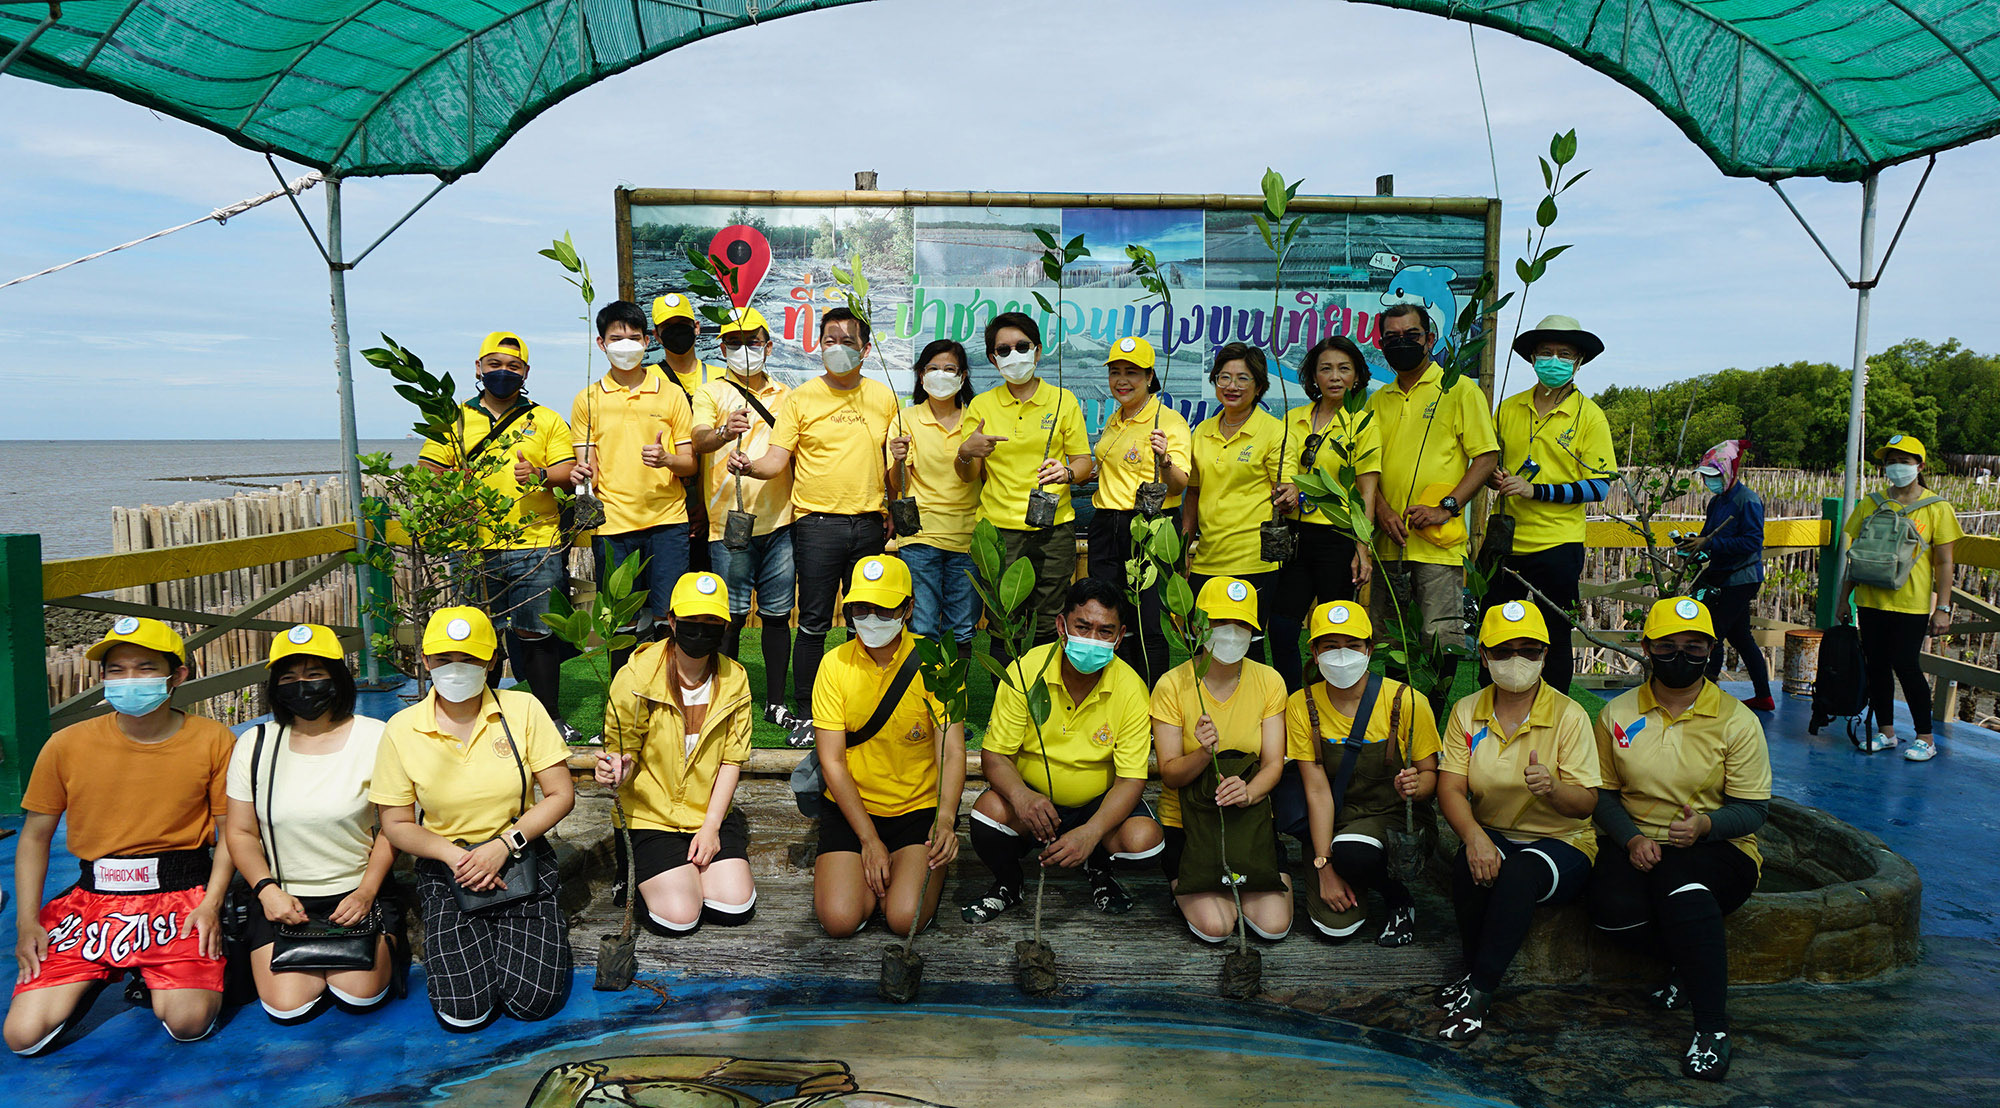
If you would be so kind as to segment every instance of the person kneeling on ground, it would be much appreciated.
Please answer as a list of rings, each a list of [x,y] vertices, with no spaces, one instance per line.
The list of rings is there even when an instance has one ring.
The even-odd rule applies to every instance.
[[[1479,637],[1482,659],[1493,684],[1457,702],[1450,717],[1438,788],[1440,809],[1464,845],[1453,863],[1453,897],[1467,973],[1438,992],[1447,1017],[1439,1036],[1449,1041],[1468,1042],[1483,1031],[1493,993],[1526,935],[1537,904],[1559,905],[1574,900],[1583,890],[1598,843],[1590,822],[1600,781],[1599,754],[1591,738],[1588,713],[1544,680],[1550,633],[1543,611],[1531,602],[1507,601],[1485,611]]]
[[[965,776],[964,722],[943,720],[943,708],[926,687],[916,656],[917,637],[906,630],[913,592],[908,567],[894,556],[874,555],[859,560],[844,595],[845,614],[854,636],[828,653],[817,671],[811,701],[817,755],[826,786],[814,872],[814,905],[820,924],[830,937],[843,938],[859,932],[879,907],[891,932],[906,937],[930,924],[944,887],[942,871],[958,853],[957,813]]]
[[[1276,941],[1289,933],[1293,909],[1290,881],[1277,860],[1270,795],[1284,770],[1286,690],[1275,669],[1246,657],[1253,631],[1259,629],[1257,589],[1238,577],[1214,577],[1201,586],[1195,607],[1208,618],[1209,632],[1201,655],[1171,670],[1155,688],[1151,702],[1154,742],[1162,783],[1161,817],[1168,840],[1163,862],[1178,909],[1197,938],[1214,944],[1224,941],[1236,927],[1236,889],[1246,925],[1260,938]]]
[[[1147,689],[1134,668],[1114,656],[1123,633],[1118,589],[1101,579],[1086,577],[1069,586],[1058,621],[1059,641],[1029,650],[1009,669],[1029,685],[1044,683],[1050,699],[1050,715],[1038,730],[1030,719],[1025,693],[1009,683],[997,687],[992,718],[982,744],[981,761],[988,787],[975,803],[971,819],[972,846],[994,876],[987,892],[961,910],[967,922],[984,923],[1021,901],[1025,882],[1022,858],[1039,847],[1041,865],[1083,869],[1097,910],[1111,914],[1128,912],[1133,902],[1111,874],[1112,860],[1135,861],[1157,856],[1163,845],[1161,829],[1141,797],[1148,774]]]
[[[392,845],[415,857],[428,989],[433,1012],[448,1031],[470,1031],[483,1027],[504,1010],[518,1020],[542,1020],[562,1009],[571,980],[572,954],[561,906],[557,860],[545,836],[574,808],[574,786],[567,765],[568,750],[538,698],[524,691],[487,689],[488,668],[499,644],[491,621],[476,607],[442,608],[429,619],[420,646],[434,686],[430,695],[387,721],[369,793]],[[543,796],[534,802],[530,777]]]
[[[315,1018],[331,1004],[355,1011],[375,1009],[389,998],[395,968],[407,965],[407,954],[393,956],[390,943],[400,940],[401,911],[392,890],[383,896],[395,856],[368,796],[384,722],[355,714],[356,688],[341,644],[330,627],[302,624],[272,638],[265,695],[274,721],[247,732],[232,754],[227,777],[228,811],[226,829],[232,860],[257,899],[246,920],[251,968],[260,1002],[274,1023],[297,1024]],[[329,969],[291,951],[279,959],[280,926],[303,926],[315,920],[375,934],[372,965]]]
[[[24,1057],[41,1054],[81,1019],[102,987],[134,969],[151,993],[152,1010],[176,1041],[192,1042],[210,1035],[221,1009],[224,978],[220,910],[233,871],[226,843],[215,834],[226,809],[224,786],[233,737],[221,724],[171,708],[172,691],[189,677],[181,636],[157,620],[126,616],[85,653],[102,667],[104,697],[115,712],[66,727],[42,746],[21,803],[26,813],[16,851],[17,980],[3,1030],[8,1047]],[[55,829],[67,820],[67,849],[81,861],[80,881],[45,906],[41,901]],[[106,941],[127,925],[153,940],[142,944]]]
[[[1350,601],[1334,601],[1313,609],[1309,631],[1316,672],[1301,690],[1291,695],[1286,710],[1287,754],[1300,768],[1315,869],[1307,909],[1314,928],[1337,943],[1353,936],[1366,920],[1365,891],[1380,890],[1390,914],[1375,942],[1384,946],[1403,946],[1415,940],[1415,908],[1411,890],[1388,872],[1385,843],[1388,827],[1404,823],[1404,801],[1427,801],[1436,790],[1439,738],[1427,701],[1401,682],[1369,674],[1372,627],[1365,607]]]
[[[595,778],[599,785],[615,789],[632,781],[626,803],[643,921],[662,933],[691,933],[704,920],[723,926],[748,922],[755,908],[756,892],[748,860],[748,833],[744,815],[731,807],[743,765],[749,759],[755,709],[745,666],[719,652],[729,621],[727,586],[717,573],[685,573],[674,586],[665,620],[671,639],[641,646],[613,679],[607,699],[605,753],[598,755]]]

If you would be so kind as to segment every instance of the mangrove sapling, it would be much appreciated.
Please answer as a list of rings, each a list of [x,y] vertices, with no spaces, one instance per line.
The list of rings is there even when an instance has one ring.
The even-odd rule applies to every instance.
[[[564,279],[577,288],[584,302],[585,312],[581,318],[586,324],[586,370],[583,393],[587,409],[588,437],[574,446],[574,455],[580,461],[594,466],[594,438],[598,433],[596,390],[592,389],[594,381],[594,343],[590,341],[594,331],[594,288],[586,262],[576,250],[567,230],[561,240],[552,240],[551,247],[537,252],[542,256],[553,260],[565,270]],[[594,493],[594,482],[587,480],[579,484],[570,500],[569,528],[579,531],[594,530],[605,523],[605,506]]]
[[[1293,549],[1294,535],[1282,511],[1284,470],[1289,457],[1290,404],[1286,374],[1280,360],[1281,339],[1283,266],[1293,240],[1304,222],[1299,216],[1286,221],[1287,208],[1302,184],[1302,179],[1287,186],[1282,175],[1268,167],[1260,183],[1264,208],[1253,217],[1264,243],[1273,255],[1273,301],[1270,336],[1270,371],[1278,377],[1281,395],[1280,419],[1281,423],[1278,488],[1272,490],[1271,518],[1260,527],[1261,560],[1282,565],[1290,559]],[[1297,643],[1274,644],[1274,649],[1297,650]]]
[[[1032,295],[1044,312],[1051,315],[1053,322],[1051,333],[1055,343],[1058,363],[1057,384],[1059,406],[1064,382],[1063,372],[1066,346],[1066,327],[1062,312],[1065,281],[1064,270],[1066,265],[1090,254],[1081,233],[1061,246],[1048,231],[1037,229],[1036,233],[1044,248],[1039,260],[1045,276],[1056,284],[1058,296],[1053,306],[1040,291],[1033,291]],[[1031,529],[1054,527],[1061,499],[1038,484],[1029,494],[1025,523]],[[1050,459],[1055,432],[1061,421],[1058,410],[1045,439],[1043,463]]]
[[[909,491],[907,469],[915,463],[900,458],[885,482],[886,505],[893,535],[906,540],[921,532],[921,513],[916,499]],[[861,254],[857,251],[851,255],[850,268],[831,267],[832,275],[839,286],[848,308],[865,326],[869,333],[873,335],[872,300],[868,295],[869,283],[863,271]],[[885,384],[892,380],[882,344],[875,342],[874,346]],[[897,437],[905,440],[909,437],[898,402],[896,419]]]
[[[919,658],[919,670],[930,698],[926,702],[926,711],[936,737],[940,767],[937,809],[945,811],[943,760],[947,753],[946,732],[953,723],[962,724],[971,717],[969,678],[972,654],[960,651],[953,635],[945,634],[937,641],[919,637],[915,645]],[[884,952],[877,992],[882,1000],[897,1003],[911,1003],[919,996],[924,962],[915,949],[918,936],[924,928],[923,916],[933,872],[927,864],[917,900],[917,915],[909,935],[902,944],[891,943]],[[951,810],[956,811],[959,798],[953,797]],[[931,699],[942,707],[942,713],[932,706]]]
[[[1155,367],[1155,375],[1163,381],[1171,365],[1171,355],[1166,353],[1170,344],[1173,313],[1171,289],[1159,267],[1158,259],[1150,248],[1130,243],[1125,248],[1131,271],[1147,294],[1135,299],[1134,303],[1157,296],[1163,310],[1161,351],[1169,364]],[[1155,453],[1153,480],[1138,484],[1135,494],[1135,509],[1139,516],[1149,518],[1156,516],[1163,510],[1167,492],[1163,476],[1163,458]],[[1156,398],[1153,431],[1158,432],[1163,401]],[[1137,595],[1131,597],[1135,612],[1139,610]],[[1155,676],[1148,672],[1146,676],[1150,685]]]
[[[692,295],[701,299],[698,309],[702,315],[720,328],[735,322],[739,317],[736,311],[714,301],[734,303],[739,286],[740,268],[715,255],[703,252],[690,243],[684,252],[690,264],[682,275]],[[756,515],[743,509],[743,475],[735,473],[733,481],[735,506],[726,514],[722,542],[727,551],[747,550],[756,528]]]

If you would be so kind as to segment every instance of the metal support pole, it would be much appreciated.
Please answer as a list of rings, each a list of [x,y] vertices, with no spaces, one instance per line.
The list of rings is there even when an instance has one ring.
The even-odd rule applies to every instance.
[[[344,479],[350,515],[357,532],[357,549],[366,550],[367,520],[363,504],[353,388],[345,278],[348,265],[343,261],[341,179],[330,174],[327,178],[327,251],[335,364],[341,408],[341,444]],[[380,685],[379,664],[373,649],[374,622],[366,606],[370,592],[370,571],[364,563],[353,566],[356,574],[357,624],[362,632],[359,666],[365,688]]]
[[[0,608],[0,809],[16,811],[39,752],[51,733],[45,681],[45,635],[40,534],[6,534],[0,537]]]
[[[1870,303],[1875,274],[1873,253],[1876,223],[1878,178],[1872,174],[1863,181],[1863,207],[1860,234],[1860,260],[1857,279],[1852,284],[1856,291],[1856,318],[1852,378],[1841,518],[1850,518],[1857,496],[1862,464]],[[1842,545],[1836,540],[1836,550]]]

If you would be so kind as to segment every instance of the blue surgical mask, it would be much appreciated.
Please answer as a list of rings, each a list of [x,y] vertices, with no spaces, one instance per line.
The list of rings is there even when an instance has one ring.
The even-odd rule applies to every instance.
[[[108,680],[103,683],[104,700],[119,714],[136,717],[148,715],[167,702],[171,696],[168,676]]]
[[[1082,673],[1091,674],[1104,669],[1115,657],[1115,644],[1101,640],[1066,635],[1064,652],[1071,665]]]
[[[1726,488],[1725,480],[1719,475],[1703,474],[1704,482],[1711,493],[1718,495],[1722,494]]]
[[[1885,465],[1884,470],[1885,476],[1893,488],[1902,488],[1910,485],[1917,480],[1919,473],[1919,466],[1911,463],[1896,463]]]
[[[1535,358],[1534,369],[1537,377],[1544,386],[1551,389],[1561,388],[1572,381],[1576,368],[1576,362],[1571,359],[1550,356]]]
[[[484,390],[493,397],[504,400],[515,396],[524,385],[524,375],[510,370],[495,370],[480,374],[479,379]]]

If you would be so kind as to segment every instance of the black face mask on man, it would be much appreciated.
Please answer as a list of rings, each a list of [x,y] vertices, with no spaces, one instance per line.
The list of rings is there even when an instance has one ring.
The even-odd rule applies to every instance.
[[[1398,373],[1407,372],[1423,364],[1429,350],[1420,335],[1398,334],[1384,337],[1381,345],[1385,359],[1391,368]]]
[[[678,322],[666,325],[662,328],[660,338],[663,348],[672,354],[679,355],[685,354],[694,347],[696,340],[696,329],[692,323]]]
[[[271,699],[274,705],[282,708],[298,719],[316,719],[327,711],[335,697],[334,683],[329,677],[279,684],[271,691]]]
[[[677,620],[673,629],[673,638],[677,649],[695,659],[704,659],[716,653],[722,642],[726,629],[726,625],[684,620]]]
[[[1648,652],[1648,658],[1654,679],[1669,689],[1683,689],[1693,685],[1703,678],[1709,659],[1706,655],[1696,657],[1683,650],[1676,650],[1671,653],[1664,654]]]
[[[516,395],[521,389],[525,380],[525,375],[509,370],[496,370],[480,373],[479,380],[485,392],[497,399],[507,399]]]

